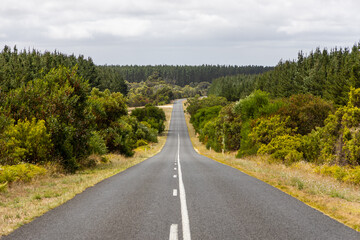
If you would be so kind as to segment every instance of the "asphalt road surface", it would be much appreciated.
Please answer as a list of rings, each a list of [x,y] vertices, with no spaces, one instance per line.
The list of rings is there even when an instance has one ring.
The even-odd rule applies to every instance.
[[[239,171],[197,154],[194,150],[189,138],[181,103],[177,101],[174,105],[168,138],[163,150],[155,156],[88,189],[71,200],[18,229],[3,239],[34,239],[38,240],[67,239],[204,239],[274,239],[278,240],[289,239],[332,239],[341,240],[360,239],[359,233],[332,219],[273,187]]]

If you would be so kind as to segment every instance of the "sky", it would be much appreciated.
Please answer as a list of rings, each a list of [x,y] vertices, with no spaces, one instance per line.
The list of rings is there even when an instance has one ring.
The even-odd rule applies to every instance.
[[[350,47],[360,42],[360,1],[356,0],[213,0],[72,0],[1,0],[0,9],[0,49],[7,45],[11,47],[16,45],[18,49],[36,49],[42,51],[59,51],[66,54],[84,55],[86,57],[91,57],[96,64],[143,65],[167,64],[174,65],[199,65],[204,64],[237,65],[259,65],[274,66],[281,60],[295,60],[300,49],[307,54],[318,47],[330,49],[337,47]]]

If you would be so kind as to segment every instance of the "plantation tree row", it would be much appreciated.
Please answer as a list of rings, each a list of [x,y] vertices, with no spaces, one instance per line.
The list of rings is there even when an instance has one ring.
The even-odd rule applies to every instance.
[[[360,45],[358,44],[349,49],[335,48],[329,51],[326,49],[321,50],[318,48],[306,56],[302,51],[298,55],[298,59],[293,61],[280,61],[278,65],[272,70],[255,76],[243,75],[222,77],[214,80],[212,85],[208,93],[226,97],[229,100],[237,100],[248,95],[253,91],[257,89],[269,92],[271,97],[288,97],[294,94],[305,94],[309,93],[316,96],[319,96],[338,105],[346,105],[348,101],[348,94],[351,87],[360,88]]]
[[[155,71],[161,76],[163,80],[169,83],[180,86],[195,84],[202,82],[210,82],[214,79],[225,76],[241,74],[256,74],[263,73],[267,71],[272,69],[271,67],[255,66],[237,66],[215,65],[208,65],[194,66],[180,65],[174,66],[170,65],[142,66],[132,65],[120,66],[116,65],[106,66],[112,69],[121,74],[128,82],[137,82],[146,81]]]
[[[109,68],[97,66],[94,64],[91,58],[85,58],[81,55],[77,57],[74,55],[68,55],[57,52],[46,52],[42,53],[34,49],[32,50],[23,50],[19,51],[16,47],[12,49],[6,45],[0,54],[0,90],[6,92],[19,87],[23,84],[38,78],[42,78],[54,68],[61,66],[72,68],[76,66],[78,75],[87,80],[91,87],[96,87],[103,91],[103,90],[108,89],[114,92],[120,92],[126,96],[128,89],[123,77],[117,72]]]

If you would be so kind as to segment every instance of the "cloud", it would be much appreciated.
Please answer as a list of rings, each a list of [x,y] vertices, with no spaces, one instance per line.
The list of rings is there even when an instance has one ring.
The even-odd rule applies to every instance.
[[[171,55],[179,54],[184,62],[197,52],[205,55],[202,63],[206,63],[205,53],[214,49],[220,63],[230,59],[237,59],[241,62],[251,59],[251,55],[258,56],[265,52],[269,63],[275,64],[273,58],[288,58],[296,55],[298,50],[308,50],[320,46],[351,45],[359,40],[360,30],[357,23],[360,22],[358,11],[360,4],[357,0],[345,0],[340,2],[335,0],[241,0],[180,0],[176,1],[160,0],[104,0],[100,1],[90,0],[16,0],[3,0],[0,10],[0,44],[15,43],[19,45],[31,44],[40,48],[65,49],[72,52],[84,51],[89,53],[95,53],[94,59],[107,59],[101,52],[105,45],[112,49],[108,54],[108,59],[115,60],[117,51],[134,55],[123,57],[127,59],[149,59],[154,56],[143,57],[143,53],[154,54],[155,49],[170,59],[177,59]],[[201,59],[201,55],[196,55],[196,59]],[[270,60],[270,54],[276,54]],[[220,55],[223,48],[224,56]],[[187,52],[186,56],[180,51]],[[154,49],[147,52],[147,48]]]

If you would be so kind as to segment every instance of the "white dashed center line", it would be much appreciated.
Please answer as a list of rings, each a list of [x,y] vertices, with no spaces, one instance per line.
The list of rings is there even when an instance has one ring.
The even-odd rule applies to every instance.
[[[169,240],[178,240],[178,224],[172,224],[170,227],[170,231]]]

